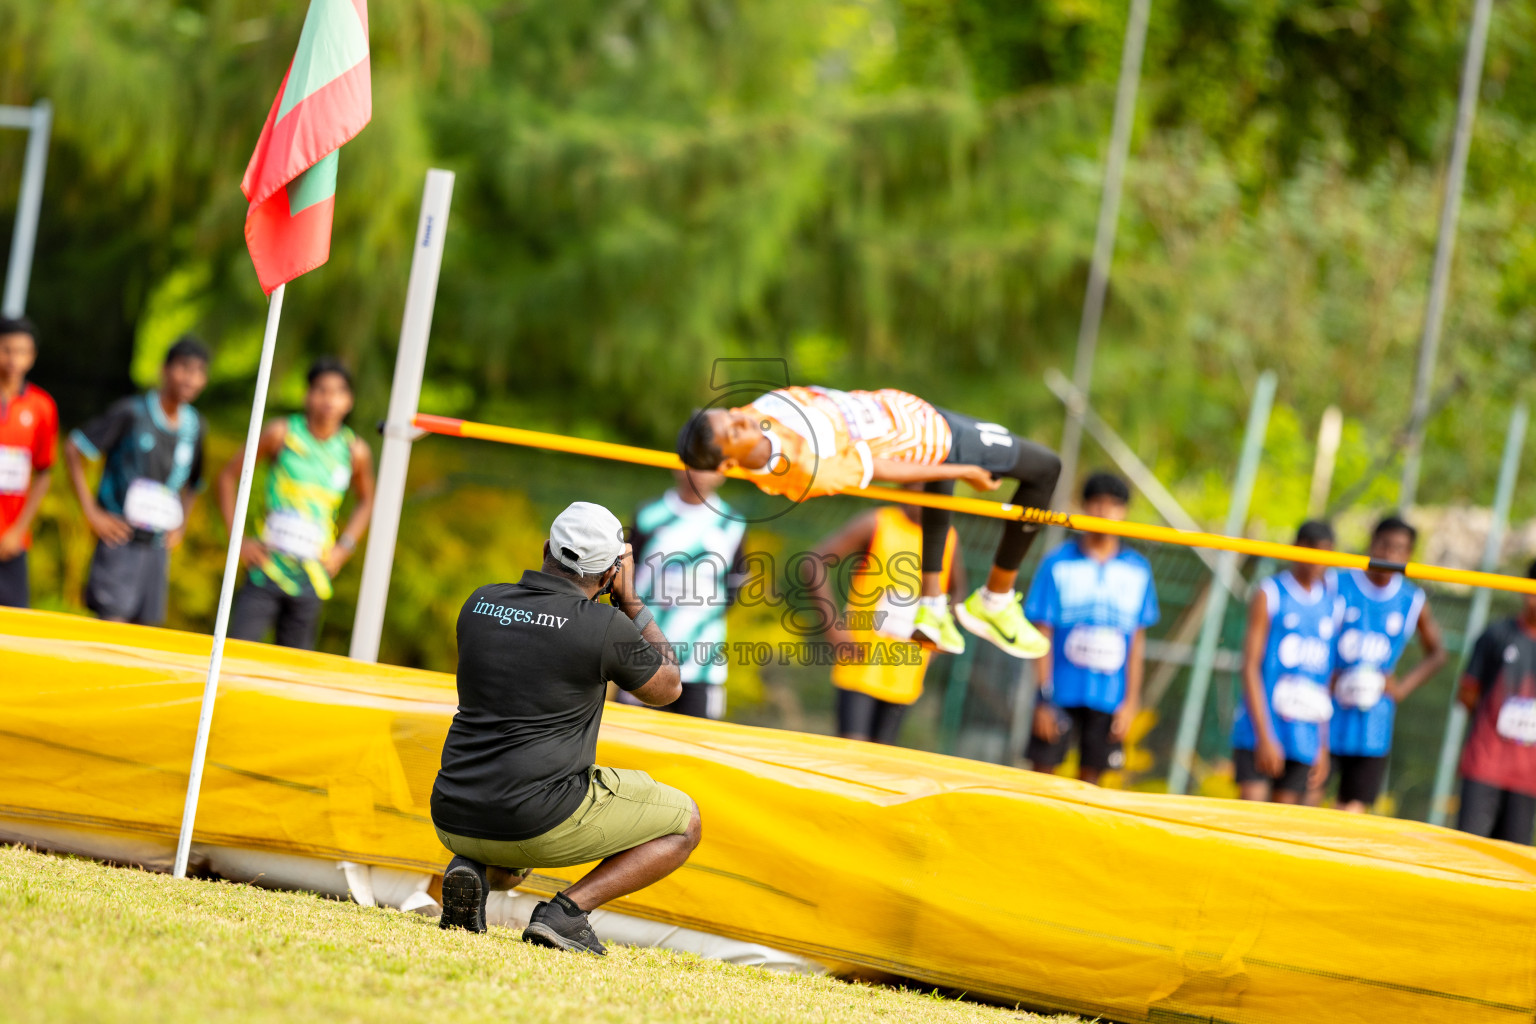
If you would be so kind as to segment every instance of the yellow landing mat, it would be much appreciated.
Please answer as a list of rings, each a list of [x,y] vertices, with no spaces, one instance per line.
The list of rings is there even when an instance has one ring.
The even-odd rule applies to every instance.
[[[845,969],[892,974],[1006,1001],[1131,1021],[1515,1022],[1536,1018],[1536,853],[1418,823],[1315,810],[1122,792],[963,759],[608,706],[598,751],[601,763],[642,770],[693,795],[702,811],[705,839],[686,868],[612,909],[793,951]],[[455,699],[451,677],[245,643],[229,644],[198,817],[197,841],[432,871],[448,860],[429,823],[428,797]],[[202,636],[0,608],[0,817],[162,837],[176,835],[210,640]]]

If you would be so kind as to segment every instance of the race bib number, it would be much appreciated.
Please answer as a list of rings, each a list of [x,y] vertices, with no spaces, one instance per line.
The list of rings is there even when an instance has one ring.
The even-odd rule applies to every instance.
[[[917,602],[899,603],[892,601],[887,593],[883,590],[876,605],[874,619],[878,633],[883,636],[909,641],[914,630]]]
[[[23,447],[0,446],[0,494],[25,494],[29,488],[32,462],[31,452]]]
[[[291,511],[276,511],[269,514],[265,521],[262,535],[264,542],[269,549],[300,560],[318,560],[322,555],[327,539],[325,530],[319,525]]]
[[[1525,745],[1536,745],[1536,698],[1518,697],[1509,697],[1502,703],[1497,720],[1496,731],[1502,738]]]
[[[819,388],[815,390],[832,400],[844,420],[849,437],[852,441],[869,440],[886,436],[896,428],[880,400],[870,395],[858,395],[832,389]]]
[[[1272,694],[1272,705],[1277,715],[1291,721],[1316,724],[1328,721],[1333,715],[1333,702],[1325,686],[1311,679],[1295,676],[1285,676],[1278,681]]]
[[[1373,668],[1361,667],[1349,671],[1340,676],[1336,684],[1336,697],[1341,706],[1363,710],[1369,710],[1379,703],[1384,694],[1386,678],[1382,672]]]
[[[180,528],[184,521],[184,511],[178,495],[165,484],[141,477],[130,484],[124,503],[124,519],[136,529],[156,533],[169,533]]]
[[[1074,665],[1089,671],[1107,674],[1117,673],[1124,667],[1127,656],[1127,642],[1124,634],[1110,627],[1078,625],[1069,632],[1063,647],[1067,660]]]

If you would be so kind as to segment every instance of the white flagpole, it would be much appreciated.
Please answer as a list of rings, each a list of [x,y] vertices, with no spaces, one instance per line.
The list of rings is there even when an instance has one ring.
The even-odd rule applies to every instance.
[[[174,877],[184,878],[186,873],[229,619],[235,582],[240,570],[240,556],[259,440],[262,429],[273,355],[285,288],[280,284],[271,294],[262,350],[245,445],[233,521],[230,525],[230,534],[210,657],[174,865]]]

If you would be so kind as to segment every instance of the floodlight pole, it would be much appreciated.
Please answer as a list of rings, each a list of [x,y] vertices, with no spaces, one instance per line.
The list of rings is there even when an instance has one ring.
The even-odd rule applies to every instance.
[[[1405,445],[1399,506],[1405,511],[1414,504],[1419,480],[1423,440],[1430,411],[1430,393],[1443,322],[1466,170],[1488,35],[1492,0],[1476,0],[1461,81],[1456,126],[1440,218],[1430,286],[1422,329],[1408,437]]]
[[[1183,707],[1169,774],[1168,791],[1180,795],[1187,791],[1191,765],[1207,701],[1208,692],[1228,601],[1228,590],[1223,587],[1213,587],[1207,599],[1188,692]],[[1245,434],[1237,475],[1233,488],[1225,532],[1233,537],[1243,531],[1247,519],[1278,379],[1273,371],[1265,371],[1258,380]],[[1222,553],[1224,575],[1236,571],[1236,554],[1228,551]]]
[[[1457,697],[1460,676],[1470,656],[1472,646],[1486,626],[1492,592],[1479,588],[1474,596],[1463,638],[1463,647],[1453,685],[1431,798],[1429,820],[1431,824],[1444,825],[1448,817],[1448,805],[1459,750],[1468,715]],[[1508,428],[1489,530],[1480,567],[1491,572],[1497,567],[1517,477],[1528,420],[1527,406],[1516,405]]]
[[[1067,403],[1067,416],[1060,452],[1062,467],[1052,508],[1065,508],[1073,490],[1081,442],[1085,405],[1090,389],[1094,359],[1115,245],[1125,166],[1127,162],[1148,23],[1150,0],[1132,0],[1124,40],[1109,149],[1094,246],[1077,343],[1072,380],[1077,397]]]
[[[0,316],[19,317],[25,312],[41,206],[52,120],[52,106],[48,100],[39,100],[31,107],[0,107],[0,127],[19,128],[29,131],[3,296],[0,300]]]
[[[453,172],[431,168],[427,173],[412,258],[396,364],[384,433],[380,464],[349,654],[355,660],[376,662],[379,650],[412,443],[416,430],[412,425],[418,406],[455,176]]]

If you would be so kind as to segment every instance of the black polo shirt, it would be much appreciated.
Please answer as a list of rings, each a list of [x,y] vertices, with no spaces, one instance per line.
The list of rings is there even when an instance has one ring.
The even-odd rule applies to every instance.
[[[630,692],[646,684],[663,661],[622,611],[588,597],[572,580],[529,569],[517,584],[494,584],[477,589],[462,608],[457,622],[459,707],[448,732],[431,800],[432,818],[439,828],[453,834],[499,841],[526,840],[548,831],[572,815],[586,793],[588,769],[594,764],[597,736],[608,680]]]

